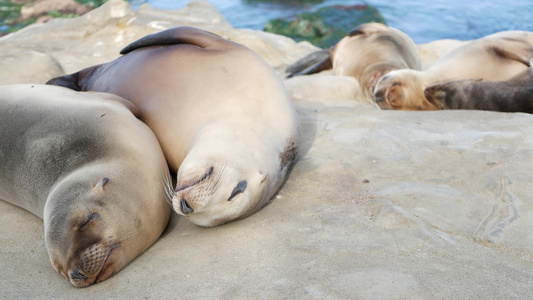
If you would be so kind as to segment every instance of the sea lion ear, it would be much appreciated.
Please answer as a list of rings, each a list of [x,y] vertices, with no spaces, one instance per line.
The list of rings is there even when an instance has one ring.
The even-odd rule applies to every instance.
[[[268,177],[268,173],[265,173],[261,171],[259,171],[259,174],[258,172],[260,183],[261,183],[265,182]]]
[[[94,189],[104,191],[104,186],[109,180],[109,178],[105,177],[101,179],[94,187]]]

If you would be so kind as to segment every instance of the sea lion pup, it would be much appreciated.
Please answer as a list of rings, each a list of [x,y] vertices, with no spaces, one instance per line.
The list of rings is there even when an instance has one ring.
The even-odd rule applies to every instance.
[[[156,138],[147,126],[137,119],[124,104],[125,100],[117,96],[99,93],[81,93],[60,87],[39,85],[0,86],[0,199],[21,207],[43,219],[45,243],[52,265],[75,286],[84,287],[104,280],[117,272],[156,241],[168,223],[171,210],[163,181],[169,179],[168,167]]]
[[[530,62],[530,68],[506,81],[487,81],[480,79],[468,79],[434,84],[425,89],[424,94],[428,101],[434,104],[440,109],[474,109],[507,112],[520,112],[533,113],[533,59]]]
[[[375,102],[383,109],[412,110],[436,110],[440,108],[424,97],[424,90],[433,83],[464,79],[472,79],[479,78],[491,81],[505,81],[529,68],[529,61],[533,56],[533,33],[522,31],[506,31],[487,36],[471,42],[457,48],[439,60],[426,71],[406,70],[398,70],[391,72],[380,79],[375,87],[374,96]]]
[[[366,23],[358,26],[352,30],[331,49],[327,49],[310,54],[292,65],[287,69],[288,77],[316,73],[323,70],[332,68],[335,75],[342,76],[350,76],[357,79],[366,98],[373,102],[374,87],[380,77],[393,70],[404,69],[420,70],[421,64],[416,45],[406,34],[399,30],[379,23]]]
[[[208,32],[190,27],[178,27],[147,36],[131,44],[122,50],[123,56],[107,64],[91,67],[80,72],[51,80],[49,84],[57,84],[80,90],[89,90],[113,93],[132,101],[139,110],[141,119],[154,131],[160,142],[171,169],[177,173],[177,183],[172,203],[174,210],[196,224],[203,226],[215,226],[251,215],[265,205],[279,188],[291,163],[296,155],[299,136],[299,124],[296,113],[282,82],[271,67],[252,50]]]

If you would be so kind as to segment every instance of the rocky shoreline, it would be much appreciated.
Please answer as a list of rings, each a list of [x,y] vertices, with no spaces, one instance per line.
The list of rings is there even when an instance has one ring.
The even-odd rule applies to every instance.
[[[45,23],[54,18],[73,18],[84,14],[93,9],[102,5],[105,0],[17,0],[2,0],[1,6],[3,7],[1,14],[4,24],[0,28],[0,36],[16,31],[28,25],[35,23]]]
[[[42,219],[0,200],[0,268],[1,296],[7,298],[72,298],[113,297],[117,298],[246,299],[296,298],[301,299],[393,299],[492,298],[519,299],[532,298],[533,258],[531,229],[533,225],[533,187],[533,116],[528,114],[473,111],[447,111],[425,112],[383,111],[362,100],[360,88],[354,78],[332,76],[324,73],[287,79],[285,83],[302,124],[303,146],[292,171],[272,203],[249,218],[215,228],[201,228],[174,214],[165,233],[150,249],[108,280],[84,289],[75,288],[51,267],[44,244]],[[55,19],[43,24],[35,24],[0,38],[0,85],[20,83],[43,84],[50,78],[115,59],[124,45],[147,34],[182,25],[199,27],[245,45],[258,53],[283,77],[286,66],[318,48],[307,42],[298,43],[289,38],[266,32],[233,28],[219,12],[206,1],[193,1],[183,9],[167,11],[144,5],[134,12],[125,1],[111,0],[100,7],[74,19]],[[424,68],[463,42],[446,40],[419,46]]]

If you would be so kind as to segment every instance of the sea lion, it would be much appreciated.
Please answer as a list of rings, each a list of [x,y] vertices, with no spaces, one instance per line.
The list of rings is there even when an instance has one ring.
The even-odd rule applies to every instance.
[[[332,68],[335,76],[350,76],[356,78],[362,88],[364,96],[373,103],[374,87],[380,77],[393,70],[404,69],[420,70],[421,66],[417,48],[415,44],[408,35],[397,29],[378,23],[366,23],[358,26],[352,30],[332,48],[313,53],[292,65],[287,70],[289,77],[315,73],[322,70]]]
[[[124,55],[109,63],[88,68],[73,74],[51,80],[49,84],[61,85],[78,90],[88,90],[114,93],[131,101],[139,108],[140,117],[154,132],[159,140],[171,169],[177,173],[177,183],[172,203],[174,210],[196,224],[203,226],[216,226],[251,215],[265,205],[281,185],[290,164],[296,156],[299,137],[299,121],[282,82],[270,66],[252,50],[208,32],[190,27],[178,27],[147,36],[129,45],[120,52]]]
[[[383,109],[412,110],[436,110],[440,108],[425,98],[424,93],[425,88],[434,83],[455,80],[480,78],[491,81],[505,81],[529,68],[529,61],[533,56],[533,33],[522,31],[506,31],[487,36],[462,45],[440,59],[426,71],[408,70],[395,70],[384,76],[379,80],[375,88],[374,95],[375,102]]]
[[[171,210],[168,195],[163,183],[170,175],[161,148],[151,130],[132,114],[133,106],[126,108],[124,100],[117,96],[99,93],[81,93],[60,87],[39,85],[0,86],[0,199],[18,206],[43,219],[45,243],[52,265],[75,286],[84,287],[104,280],[117,272],[156,241],[168,223]]]
[[[533,113],[533,59],[530,62],[530,68],[506,81],[487,81],[480,79],[469,79],[433,84],[425,89],[424,94],[430,103],[434,104],[440,109],[474,109],[507,112],[520,112]]]

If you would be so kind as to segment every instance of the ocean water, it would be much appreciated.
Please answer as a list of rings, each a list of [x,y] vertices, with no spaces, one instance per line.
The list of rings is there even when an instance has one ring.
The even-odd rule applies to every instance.
[[[420,0],[399,0],[395,1],[385,0],[352,1],[344,0],[326,0],[322,3],[317,5],[269,4],[256,3],[252,1],[238,0],[210,0],[209,2],[217,8],[234,27],[262,30],[265,24],[271,19],[282,17],[292,17],[303,11],[313,11],[321,7],[329,5],[344,5],[369,4],[378,8],[386,20],[388,25],[399,29],[405,32],[417,43],[424,43],[439,39],[449,38],[463,40],[475,39],[495,32],[507,30],[522,30],[533,31],[533,0],[488,1],[476,0],[436,0],[432,1]],[[167,9],[178,9],[183,7],[190,1],[186,0],[131,0],[132,6],[137,9],[142,3],[147,3],[155,7]]]

